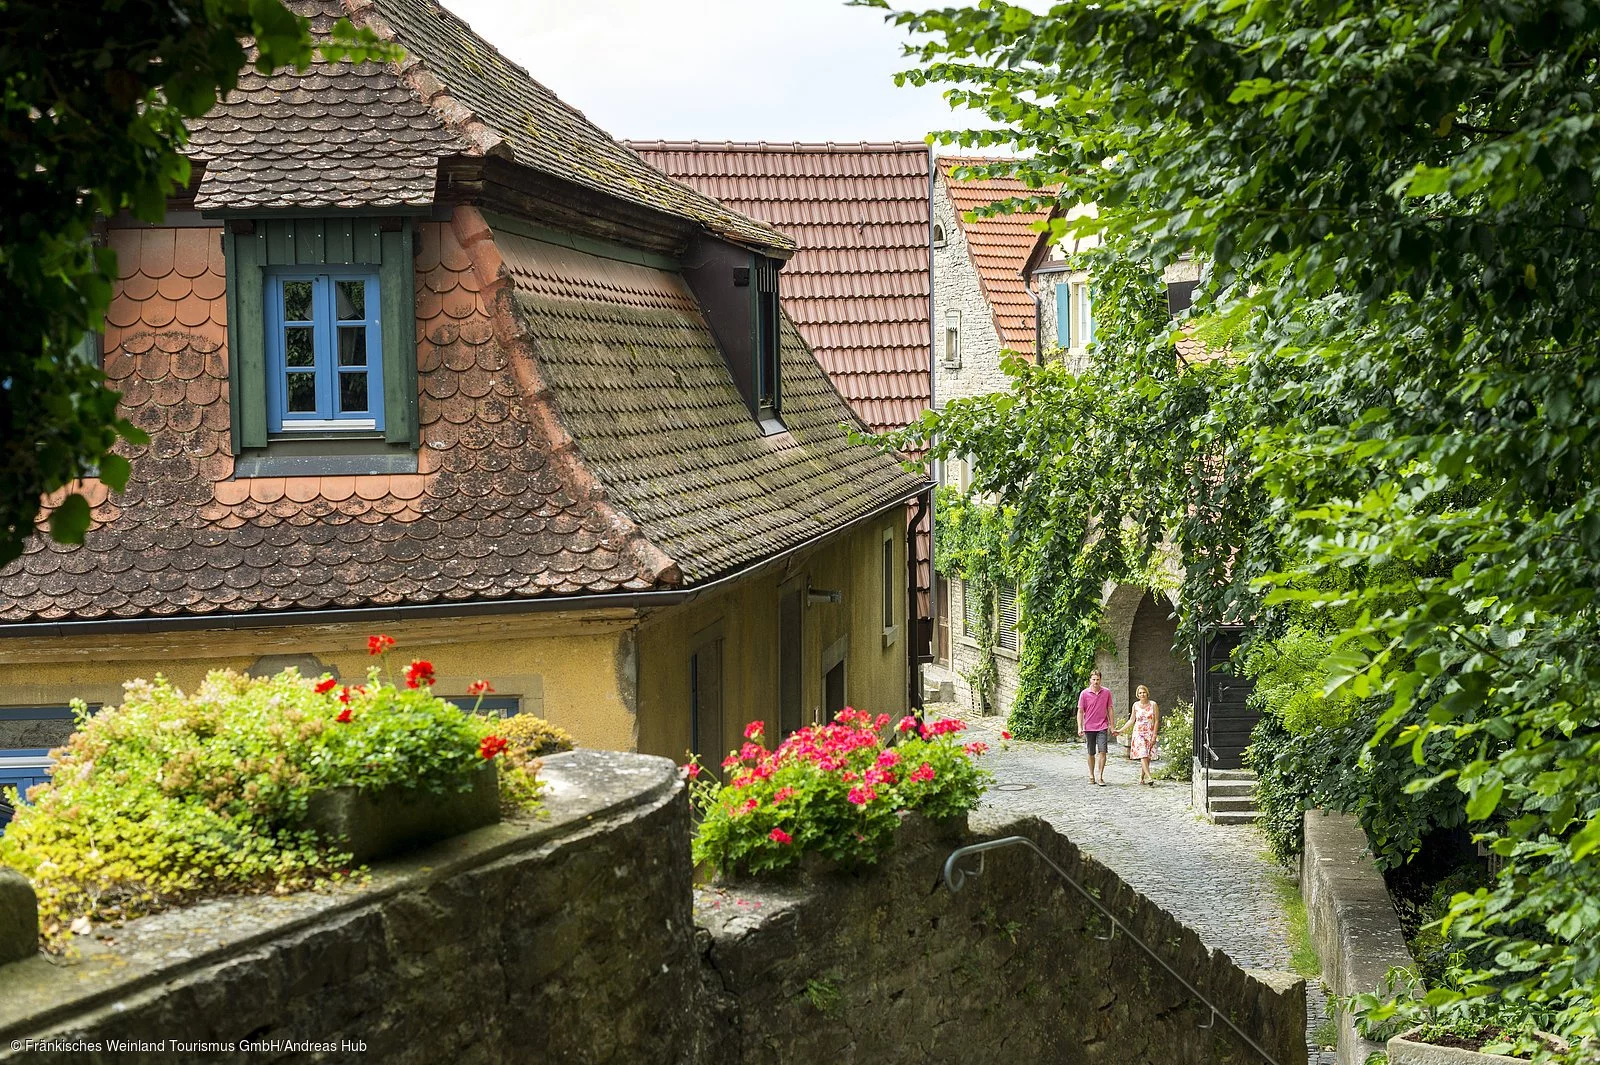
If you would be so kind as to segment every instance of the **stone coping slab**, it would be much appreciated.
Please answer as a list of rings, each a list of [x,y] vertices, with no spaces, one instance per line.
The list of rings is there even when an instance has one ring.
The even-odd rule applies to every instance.
[[[539,777],[546,783],[542,818],[495,824],[372,868],[369,878],[358,885],[282,896],[230,896],[95,930],[97,934],[76,939],[75,957],[59,958],[41,954],[0,967],[0,1047],[67,1020],[159,988],[164,983],[330,919],[375,907],[404,892],[417,891],[510,856],[552,846],[622,811],[666,802],[681,785],[677,768],[670,759],[615,752],[579,750],[547,757]]]
[[[1526,1065],[1529,1059],[1433,1044],[1412,1040],[1418,1033],[1414,1030],[1387,1040],[1387,1050],[1390,1065],[1493,1065],[1500,1062],[1509,1065]]]
[[[36,952],[39,933],[36,898],[32,886],[25,877],[13,870],[0,867],[0,965],[29,957]]]
[[[1304,814],[1304,848],[1301,859],[1300,890],[1306,906],[1309,930],[1321,958],[1325,979],[1333,995],[1342,997],[1360,993],[1381,993],[1388,988],[1391,969],[1410,969],[1415,966],[1385,883],[1370,852],[1367,836],[1354,816],[1312,809]],[[1371,1054],[1384,1052],[1384,1046],[1359,1034],[1351,1017],[1339,1021],[1338,1052],[1341,1065],[1364,1065]]]

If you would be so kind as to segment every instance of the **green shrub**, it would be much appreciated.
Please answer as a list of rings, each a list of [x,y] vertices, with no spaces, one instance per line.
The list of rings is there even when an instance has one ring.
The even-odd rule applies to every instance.
[[[569,733],[540,717],[530,714],[517,714],[500,721],[496,727],[496,733],[508,741],[507,754],[516,754],[530,758],[538,758],[574,749],[575,742]]]
[[[846,866],[874,863],[891,841],[902,811],[915,811],[936,819],[950,818],[975,808],[990,776],[973,761],[988,748],[982,743],[961,744],[958,735],[966,726],[956,719],[923,724],[907,716],[885,740],[888,714],[877,717],[846,708],[833,723],[797,730],[774,751],[761,746],[761,722],[752,723],[746,730],[747,743],[722,764],[732,775],[726,786],[707,780],[694,784],[696,804],[703,814],[693,846],[696,862],[710,862],[720,871],[770,872],[793,866],[805,855],[813,852]],[[692,762],[686,768],[692,779],[700,776],[699,766]]]
[[[1159,750],[1167,762],[1153,774],[1159,779],[1189,781],[1192,777],[1194,748],[1193,705],[1186,701],[1178,701],[1171,709],[1162,711],[1160,725]]]
[[[58,942],[75,919],[125,919],[206,895],[251,891],[288,892],[347,875],[348,857],[304,827],[308,801],[317,792],[345,786],[374,791],[396,783],[437,793],[470,788],[473,770],[505,747],[488,722],[431,695],[431,665],[419,661],[406,669],[404,688],[382,681],[375,667],[364,685],[342,687],[328,678],[314,683],[291,669],[267,679],[215,671],[190,695],[161,678],[128,682],[122,705],[80,717],[79,729],[57,754],[49,783],[32,787],[0,842],[0,861],[27,874],[37,891],[46,942]]]

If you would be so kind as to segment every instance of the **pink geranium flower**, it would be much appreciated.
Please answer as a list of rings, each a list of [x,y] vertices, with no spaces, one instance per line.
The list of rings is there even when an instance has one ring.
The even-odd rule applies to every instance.
[[[923,762],[919,767],[915,769],[910,773],[908,778],[913,781],[922,782],[932,781],[936,777],[936,772],[929,763]]]
[[[781,845],[790,845],[793,841],[792,836],[780,828],[774,827],[767,836],[772,841]]]

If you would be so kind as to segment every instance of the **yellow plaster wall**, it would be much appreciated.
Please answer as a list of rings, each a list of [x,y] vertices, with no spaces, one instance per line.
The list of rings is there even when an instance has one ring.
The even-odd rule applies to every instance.
[[[876,521],[865,523],[839,540],[763,572],[737,586],[654,614],[640,624],[638,639],[638,750],[681,760],[690,746],[688,657],[696,635],[720,623],[723,641],[723,741],[709,746],[716,758],[741,743],[743,726],[752,719],[774,722],[778,704],[778,604],[781,587],[794,580],[813,589],[843,592],[842,603],[807,605],[804,612],[802,652],[803,707],[807,722],[819,719],[824,704],[822,654],[841,637],[847,637],[846,704],[877,713],[901,714],[907,709],[907,647],[904,512],[898,509]],[[886,647],[882,619],[882,544],[887,534],[894,543],[895,637]]]
[[[434,663],[439,695],[464,695],[472,680],[487,679],[499,694],[522,696],[522,710],[537,713],[571,732],[582,747],[632,749],[636,732],[632,701],[632,612],[572,614],[422,621],[376,626],[291,626],[269,629],[195,631],[160,635],[105,636],[100,638],[0,640],[0,705],[55,705],[77,697],[96,703],[119,703],[124,679],[162,673],[182,688],[194,687],[213,668],[249,669],[264,656],[313,656],[348,682],[361,678],[374,660],[367,654],[367,635],[382,630],[399,641],[388,657],[396,675],[415,657]]]

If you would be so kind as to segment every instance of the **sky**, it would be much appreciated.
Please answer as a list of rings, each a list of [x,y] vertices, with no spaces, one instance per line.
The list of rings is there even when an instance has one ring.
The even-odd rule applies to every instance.
[[[971,127],[975,122],[951,110],[937,87],[895,87],[892,75],[910,65],[900,52],[911,37],[901,28],[885,24],[883,10],[848,7],[843,0],[445,0],[445,5],[555,93],[617,138],[786,141],[919,140],[934,129]]]

